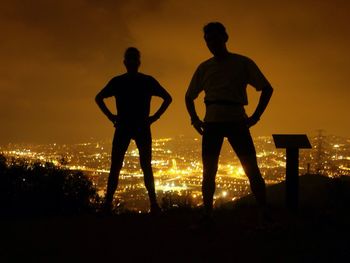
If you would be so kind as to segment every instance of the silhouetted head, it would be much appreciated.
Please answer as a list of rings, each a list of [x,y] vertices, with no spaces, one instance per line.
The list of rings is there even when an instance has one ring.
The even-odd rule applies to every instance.
[[[226,44],[228,40],[228,35],[224,26],[219,22],[211,22],[206,25],[205,25],[203,29],[204,33],[204,38],[206,42],[207,46],[211,53],[215,56],[219,56],[223,54],[227,53]]]
[[[131,47],[127,48],[124,54],[124,64],[126,68],[128,73],[137,73],[138,71],[138,69],[141,63],[140,60],[140,53],[138,49],[134,47]]]

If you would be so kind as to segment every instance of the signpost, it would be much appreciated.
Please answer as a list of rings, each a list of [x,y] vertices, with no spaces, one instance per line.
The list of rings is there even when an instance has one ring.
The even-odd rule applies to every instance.
[[[310,142],[305,134],[272,134],[275,144],[276,148],[286,148],[286,204],[288,209],[293,210],[297,210],[298,204],[298,179],[299,174],[298,170],[299,166],[299,148],[312,148]]]

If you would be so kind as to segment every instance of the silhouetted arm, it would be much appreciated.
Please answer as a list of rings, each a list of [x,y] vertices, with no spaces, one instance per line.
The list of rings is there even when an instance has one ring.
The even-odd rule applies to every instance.
[[[203,134],[203,123],[198,116],[195,107],[194,101],[203,90],[202,76],[201,65],[196,69],[196,70],[193,75],[186,93],[185,98],[186,107],[189,114],[191,118],[191,123],[198,133],[201,135]]]
[[[159,109],[151,116],[149,118],[150,123],[152,123],[158,120],[161,116],[166,110],[168,108],[172,101],[172,98],[169,93],[164,90],[163,91],[161,95],[159,95],[163,100],[163,101]]]
[[[254,125],[259,121],[261,116],[265,110],[269,102],[273,92],[273,88],[269,85],[268,86],[264,86],[264,88],[262,89],[258,104],[256,109],[252,115],[247,119],[247,123],[248,127],[250,127]]]
[[[116,124],[117,119],[117,115],[113,114],[107,107],[104,101],[105,98],[103,97],[101,93],[98,93],[95,98],[95,100],[97,104],[101,110],[113,124]]]
[[[198,116],[195,107],[194,101],[187,93],[185,97],[186,107],[188,112],[191,118],[191,123],[197,131],[198,133],[202,135],[203,133],[203,123]]]

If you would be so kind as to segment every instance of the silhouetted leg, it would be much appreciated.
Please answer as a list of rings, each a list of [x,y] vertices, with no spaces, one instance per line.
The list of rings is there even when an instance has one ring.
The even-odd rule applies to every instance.
[[[247,155],[245,156],[238,156],[242,165],[243,168],[250,182],[250,186],[253,193],[259,206],[261,207],[265,207],[266,203],[266,189],[265,182],[261,174],[257,164],[256,156],[254,155]]]
[[[107,209],[111,206],[114,194],[117,188],[120,171],[122,169],[124,157],[131,139],[129,134],[128,134],[121,129],[120,132],[118,127],[115,132],[112,146],[111,163],[110,173],[109,175],[105,199],[105,205]]]
[[[151,206],[151,211],[159,208],[156,197],[155,189],[153,172],[151,164],[152,154],[152,140],[151,135],[150,128],[151,127],[147,126],[140,131],[135,138],[135,141],[139,151],[140,161],[140,165],[144,175],[144,180],[145,186],[147,190]]]
[[[213,208],[213,197],[215,190],[215,179],[218,167],[219,156],[223,141],[224,137],[212,126],[206,125],[202,139],[202,153],[203,171],[202,192],[204,207],[206,215],[210,216],[212,212]]]
[[[229,142],[236,153],[249,180],[251,189],[255,197],[258,204],[262,207],[264,207],[266,203],[266,191],[265,182],[261,175],[257,162],[255,147],[248,128],[244,125],[238,125],[231,127],[230,133],[227,137]]]

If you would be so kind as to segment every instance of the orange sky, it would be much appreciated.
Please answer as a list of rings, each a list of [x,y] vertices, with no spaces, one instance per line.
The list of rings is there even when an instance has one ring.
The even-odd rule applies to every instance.
[[[338,0],[257,1],[224,1],[134,0],[130,1],[66,0],[49,1],[3,0],[0,12],[0,119],[2,123],[0,131],[0,143],[17,142],[80,142],[92,138],[112,138],[113,127],[95,105],[94,97],[112,76],[124,73],[122,62],[123,51],[129,46],[137,46],[142,52],[142,72],[153,76],[173,95],[173,102],[169,109],[152,128],[154,137],[167,137],[182,134],[195,136],[184,103],[184,95],[191,77],[198,64],[210,56],[202,37],[202,26],[211,21],[221,21],[226,27],[230,37],[228,44],[230,51],[245,55],[255,60],[275,90],[271,103],[259,123],[252,130],[253,135],[270,135],[274,133],[302,133],[315,134],[317,129],[325,129],[327,133],[350,137],[348,116],[350,92],[348,88],[350,32],[349,24],[350,2]],[[247,112],[253,112],[259,93],[248,86],[250,102]],[[199,97],[197,107],[203,113],[203,97]],[[155,100],[154,107],[160,101]]]

